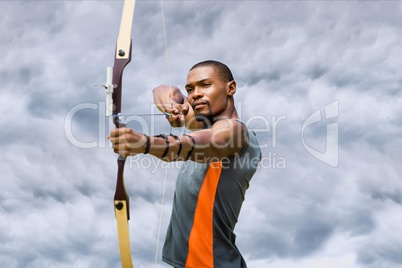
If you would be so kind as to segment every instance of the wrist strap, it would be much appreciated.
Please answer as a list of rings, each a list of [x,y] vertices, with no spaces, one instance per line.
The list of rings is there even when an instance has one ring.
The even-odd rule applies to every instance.
[[[146,146],[144,154],[148,154],[150,149],[150,140],[149,136],[145,135],[147,134],[142,134],[146,137]]]
[[[170,133],[169,135],[176,139],[179,145],[179,149],[176,156],[173,160],[174,161],[175,161],[179,158],[182,148],[182,143],[179,137]]]
[[[187,134],[183,134],[183,136],[185,136],[189,137],[192,141],[192,147],[187,156],[185,160],[184,161],[190,160],[188,159],[190,158],[192,153],[195,148],[195,143],[196,145],[194,138],[191,136]]]
[[[166,148],[163,154],[160,158],[162,159],[168,154],[169,150],[169,142],[168,138],[165,134],[161,134],[154,137],[163,137],[165,139],[166,143]]]

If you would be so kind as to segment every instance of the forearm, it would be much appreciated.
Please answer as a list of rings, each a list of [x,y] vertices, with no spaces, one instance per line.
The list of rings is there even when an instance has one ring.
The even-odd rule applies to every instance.
[[[139,154],[150,154],[165,161],[183,161],[187,160],[194,146],[191,137],[184,135],[179,136],[169,135],[148,136],[144,134],[135,131],[129,128],[118,128],[111,131],[111,134],[107,137],[113,145],[114,152],[124,157],[133,156]]]
[[[148,136],[137,132],[129,128],[119,128],[112,130],[108,138],[113,145],[114,151],[123,157],[132,156],[138,154],[150,154],[166,161],[183,161],[190,160],[198,162],[206,163],[233,156],[241,151],[247,142],[247,136],[245,127],[236,121],[230,120],[223,120],[214,124],[212,128],[197,131],[179,136],[169,135]]]
[[[143,152],[149,151],[147,153],[167,162],[191,160],[195,162],[208,163],[208,162],[217,161],[227,156],[226,154],[227,148],[224,146],[211,145],[211,135],[207,132],[201,133],[197,133],[197,135],[181,135],[176,137],[172,135],[165,135],[164,137],[156,136],[149,137],[149,150],[144,146]]]
[[[228,157],[232,157],[242,149],[245,145],[245,136],[230,135],[224,130],[221,131],[226,133],[222,136],[221,133],[212,131],[211,129],[196,131],[190,134],[186,134],[178,136],[168,135],[164,137],[156,136],[150,138],[150,146],[149,153],[167,162],[191,160],[195,162],[206,163],[218,161]],[[231,138],[236,136],[240,139]]]
[[[186,135],[175,136],[171,134],[169,135],[161,135],[148,137],[149,141],[149,148],[147,148],[146,144],[143,151],[145,152],[148,150],[148,153],[167,162],[178,161],[185,161],[189,159],[190,155],[194,149],[194,144],[192,138]]]

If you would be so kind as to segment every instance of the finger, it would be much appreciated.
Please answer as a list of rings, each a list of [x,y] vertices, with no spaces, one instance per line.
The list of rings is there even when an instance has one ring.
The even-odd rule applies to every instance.
[[[169,117],[167,119],[171,125],[172,124],[177,120],[178,115],[173,114],[171,113]]]
[[[166,108],[165,111],[171,115],[177,115],[181,112],[180,111],[178,108],[174,107],[168,107],[170,108]]]
[[[113,145],[113,146],[116,145],[123,145],[123,146],[128,143],[128,142],[127,138],[125,134],[120,135],[115,137],[110,137],[109,140]]]
[[[131,155],[126,151],[117,151],[115,150],[114,152],[119,155],[125,158]]]
[[[180,110],[182,114],[187,115],[187,114],[189,111],[189,107],[190,107],[188,103],[184,103],[186,104],[182,104],[180,107]]]
[[[179,126],[184,126],[185,122],[185,115],[183,114],[181,114],[179,118],[180,119],[180,123],[181,125]]]
[[[115,148],[114,147],[114,152],[119,155],[124,157],[133,156],[138,154],[138,152],[133,152],[129,150],[119,147]]]
[[[130,156],[130,151],[129,147],[131,147],[126,143],[117,143],[119,144],[114,144],[112,147],[115,153],[120,155],[124,157]]]
[[[128,129],[125,127],[121,127],[123,128],[117,128],[112,130],[109,136],[112,137],[117,137],[123,135]]]
[[[171,115],[168,119],[168,120],[172,127],[179,127],[183,126],[183,119],[182,121],[183,115],[178,114],[180,115]]]

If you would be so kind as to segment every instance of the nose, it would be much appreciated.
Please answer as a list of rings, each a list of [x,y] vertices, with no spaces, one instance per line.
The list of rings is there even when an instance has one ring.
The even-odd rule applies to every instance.
[[[201,91],[200,87],[196,86],[193,91],[192,97],[193,99],[197,99],[203,96],[202,89]]]

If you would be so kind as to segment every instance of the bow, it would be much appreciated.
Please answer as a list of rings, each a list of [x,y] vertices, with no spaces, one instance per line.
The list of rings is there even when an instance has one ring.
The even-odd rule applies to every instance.
[[[106,96],[106,116],[112,116],[116,128],[121,128],[127,125],[120,120],[121,114],[122,86],[122,78],[124,69],[131,60],[132,48],[131,31],[135,5],[135,0],[124,0],[124,4],[123,9],[119,33],[116,47],[114,63],[114,67],[107,67],[106,84],[104,85]],[[129,197],[126,190],[124,182],[124,169],[126,158],[119,155],[117,162],[118,166],[116,188],[114,198],[114,209],[117,223],[119,246],[122,265],[123,268],[133,268],[131,253],[129,230],[128,222],[130,218],[129,205]],[[160,219],[156,250],[155,263],[156,265],[158,250],[164,199],[164,194],[166,185],[167,169],[166,169],[163,189],[162,204]],[[168,70],[169,86],[170,84],[170,78],[169,63],[165,21],[162,0],[161,0],[164,34],[165,38],[166,60]],[[172,115],[166,112],[163,114],[167,119]],[[143,116],[154,116],[154,114],[140,114]]]
[[[113,116],[113,121],[117,129],[127,125],[120,121],[119,116],[121,112],[122,88],[122,78],[124,69],[131,60],[132,48],[131,31],[135,5],[135,0],[124,0],[124,4],[118,38],[116,48],[114,63],[114,67],[107,67],[107,73],[105,89],[106,95],[106,116]],[[131,253],[128,222],[130,218],[129,207],[129,197],[126,191],[124,180],[124,169],[126,158],[119,155],[117,162],[118,166],[116,188],[114,198],[114,208],[117,224],[120,253],[122,265],[123,268],[133,268]]]

